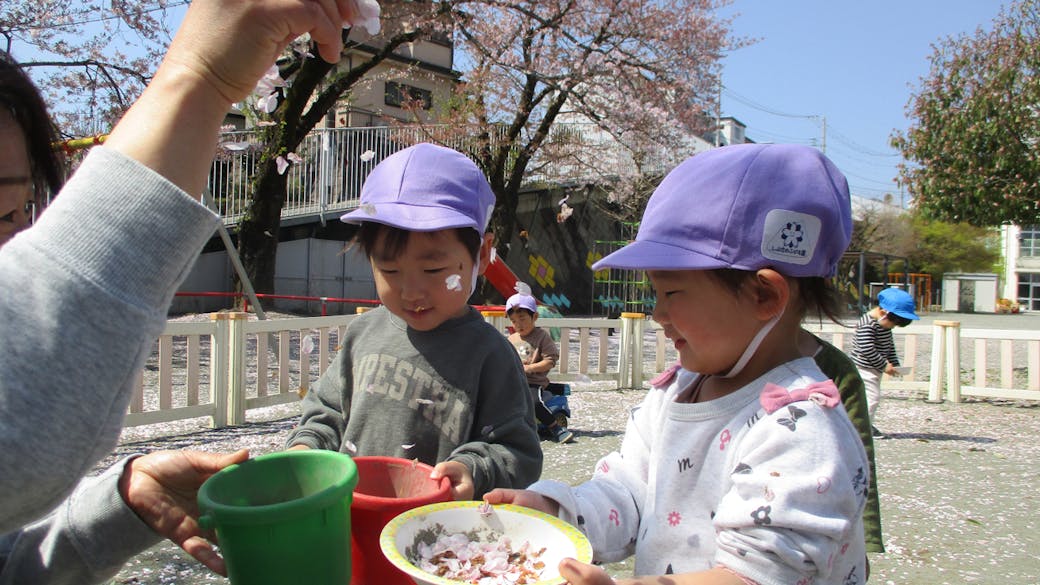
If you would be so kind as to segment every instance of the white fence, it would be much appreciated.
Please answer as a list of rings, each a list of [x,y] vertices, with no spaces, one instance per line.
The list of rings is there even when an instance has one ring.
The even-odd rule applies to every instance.
[[[247,313],[214,313],[208,322],[170,322],[160,338],[135,391],[125,425],[132,426],[209,416],[216,427],[243,424],[247,410],[296,401],[330,364],[344,330],[355,315],[252,321]],[[956,321],[937,321],[931,326],[912,326],[895,331],[898,350],[904,364],[913,368],[907,376],[885,381],[885,387],[918,391],[929,400],[960,402],[963,396],[1040,400],[1040,331],[961,329]],[[554,381],[610,381],[618,388],[638,387],[676,360],[676,353],[657,324],[638,313],[625,313],[620,319],[592,318],[542,319],[540,326],[560,331],[560,365],[551,373]],[[847,351],[854,330],[833,324],[809,329]],[[484,318],[505,334],[508,323],[503,313],[488,312]]]

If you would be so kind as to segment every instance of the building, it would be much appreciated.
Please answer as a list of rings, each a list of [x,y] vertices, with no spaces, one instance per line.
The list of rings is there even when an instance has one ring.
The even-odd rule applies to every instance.
[[[1019,304],[1021,310],[1040,311],[1040,225],[1016,226],[1018,225],[1002,225],[1000,229],[1001,241],[1001,255],[1004,267],[1002,297],[1015,301]]]
[[[325,123],[325,128],[385,126],[392,120],[411,123],[416,115],[424,122],[435,121],[435,105],[446,103],[459,79],[459,73],[454,70],[454,51],[449,34],[441,34],[430,39],[407,44],[400,47],[387,59],[367,74],[364,81],[351,90],[349,100],[344,100],[328,113]],[[339,64],[340,70],[350,70],[360,62],[366,61],[381,48],[379,43],[362,31],[353,31],[351,39],[358,43],[347,47]]]

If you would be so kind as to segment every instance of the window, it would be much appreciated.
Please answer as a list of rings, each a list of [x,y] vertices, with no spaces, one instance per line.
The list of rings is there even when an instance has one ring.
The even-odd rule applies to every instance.
[[[1020,256],[1025,257],[1040,257],[1040,225],[1033,225],[1031,226],[1024,226],[1021,230],[1019,238],[1020,246]]]
[[[416,102],[425,110],[431,109],[432,105],[432,91],[392,81],[387,81],[385,85],[385,89],[384,104],[392,106],[401,107],[409,101]]]
[[[1023,309],[1027,309],[1031,311],[1040,311],[1040,273],[1020,273],[1018,275],[1018,302]]]

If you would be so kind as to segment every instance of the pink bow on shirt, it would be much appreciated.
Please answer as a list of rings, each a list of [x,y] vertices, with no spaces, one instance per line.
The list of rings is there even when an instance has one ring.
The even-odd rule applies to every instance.
[[[666,369],[648,382],[652,387],[661,388],[669,384],[675,377],[677,373],[681,368],[681,364],[677,362]]]
[[[813,383],[806,387],[791,391],[778,385],[771,383],[766,384],[760,396],[760,403],[767,414],[771,414],[786,405],[797,401],[810,400],[824,407],[833,408],[840,402],[840,394],[832,380]]]

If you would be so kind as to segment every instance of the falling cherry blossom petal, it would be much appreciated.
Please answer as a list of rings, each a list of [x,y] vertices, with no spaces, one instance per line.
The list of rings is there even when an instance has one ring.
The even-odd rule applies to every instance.
[[[408,450],[412,449],[415,445],[416,444],[403,444],[401,445],[402,449]]]
[[[343,446],[349,453],[353,454],[357,454],[357,449],[356,445],[352,442],[348,440],[344,439]]]
[[[298,164],[303,162],[303,158],[294,152],[289,152],[286,156],[288,161],[294,164]]]
[[[301,344],[301,352],[308,355],[314,352],[315,347],[315,343],[312,335],[307,335],[302,339]]]
[[[367,150],[360,155],[359,159],[363,162],[368,162],[372,160],[375,156],[375,152],[371,150]]]

